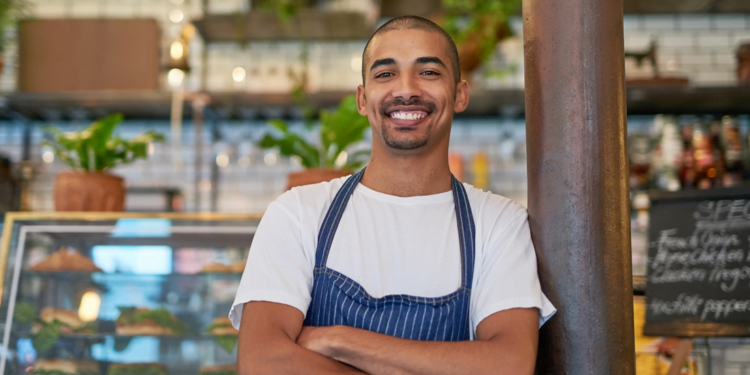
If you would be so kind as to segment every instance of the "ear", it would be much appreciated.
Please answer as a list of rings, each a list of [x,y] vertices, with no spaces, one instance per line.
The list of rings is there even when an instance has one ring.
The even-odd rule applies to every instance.
[[[365,89],[363,85],[358,85],[356,99],[357,97],[357,109],[358,111],[361,115],[366,117],[368,114],[367,110],[365,93]]]
[[[457,84],[456,89],[456,97],[454,107],[454,113],[458,113],[462,112],[467,108],[469,101],[469,86],[466,80],[463,80]]]

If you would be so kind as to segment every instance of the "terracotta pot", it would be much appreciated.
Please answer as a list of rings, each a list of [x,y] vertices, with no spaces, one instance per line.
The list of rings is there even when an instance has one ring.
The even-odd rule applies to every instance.
[[[121,177],[104,173],[74,172],[64,172],[56,174],[54,193],[55,211],[123,211],[126,191],[124,181]]]
[[[738,85],[743,86],[750,86],[750,44],[743,44],[738,48],[737,53],[737,58],[738,62],[737,67],[737,75]]]
[[[288,181],[287,190],[288,190],[294,187],[313,184],[330,181],[336,178],[343,177],[352,173],[346,170],[339,170],[316,168],[310,168],[301,171],[290,173],[288,176]]]

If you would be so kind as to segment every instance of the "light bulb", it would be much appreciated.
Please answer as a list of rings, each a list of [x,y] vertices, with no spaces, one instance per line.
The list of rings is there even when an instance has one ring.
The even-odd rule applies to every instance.
[[[98,317],[99,310],[101,303],[101,297],[97,293],[92,291],[87,291],[82,297],[81,302],[78,313],[80,319],[84,322],[91,322],[95,321]]]

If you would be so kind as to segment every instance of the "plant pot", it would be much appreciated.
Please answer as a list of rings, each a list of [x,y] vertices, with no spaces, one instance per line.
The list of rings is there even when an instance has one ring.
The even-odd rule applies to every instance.
[[[55,211],[123,211],[126,191],[124,181],[121,177],[105,173],[73,172],[64,172],[56,174],[54,193]]]
[[[310,168],[301,171],[290,173],[288,176],[288,181],[287,190],[288,190],[294,187],[313,184],[330,181],[336,178],[343,177],[352,173],[347,170],[338,170],[318,168]]]
[[[750,86],[750,44],[742,44],[738,49],[736,53],[738,62],[737,67],[737,77],[738,85],[743,86]]]

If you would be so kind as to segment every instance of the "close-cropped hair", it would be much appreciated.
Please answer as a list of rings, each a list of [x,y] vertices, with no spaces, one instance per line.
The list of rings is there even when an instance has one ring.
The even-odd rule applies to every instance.
[[[448,47],[448,51],[451,62],[455,83],[458,84],[461,78],[460,69],[460,65],[457,48],[451,36],[437,24],[427,19],[416,16],[401,16],[393,19],[387,22],[377,29],[365,46],[362,57],[362,81],[364,86],[366,74],[366,68],[369,62],[368,53],[368,48],[372,40],[379,35],[390,31],[399,30],[423,30],[437,33],[444,37]]]

